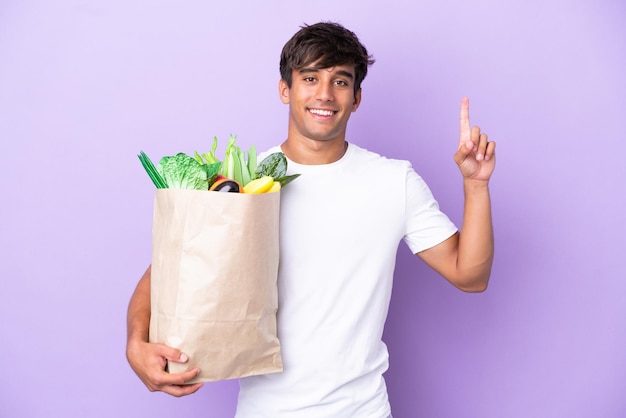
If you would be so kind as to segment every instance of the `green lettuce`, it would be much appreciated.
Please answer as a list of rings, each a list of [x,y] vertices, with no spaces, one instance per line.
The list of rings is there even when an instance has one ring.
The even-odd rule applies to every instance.
[[[169,188],[203,190],[208,190],[208,180],[206,167],[195,159],[183,153],[179,153],[175,155],[163,157],[158,164],[157,170],[165,180]]]

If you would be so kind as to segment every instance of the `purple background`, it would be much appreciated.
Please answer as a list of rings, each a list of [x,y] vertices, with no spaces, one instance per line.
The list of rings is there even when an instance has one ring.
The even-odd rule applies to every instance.
[[[387,379],[395,417],[626,417],[626,323],[625,212],[626,6],[620,0],[407,1],[225,2],[145,0],[75,0],[41,1],[3,0],[0,6],[0,320],[2,370],[0,374],[0,417],[230,417],[234,413],[237,381],[208,384],[196,395],[182,399],[147,392],[125,361],[125,312],[131,292],[149,262],[153,188],[135,155],[142,149],[155,158],[173,153],[209,149],[214,134],[224,143],[229,133],[238,134],[240,145],[255,144],[262,149],[285,139],[288,109],[277,99],[278,59],[283,43],[303,24],[325,19],[340,21],[356,32],[377,60],[365,82],[362,106],[353,117],[348,133],[350,141],[393,157],[410,159],[432,188],[445,211],[459,223],[462,209],[461,179],[452,159],[457,143],[458,106],[462,95],[470,96],[472,120],[498,141],[498,163],[492,185],[497,252],[490,288],[484,294],[462,294],[426,268],[401,243],[386,338],[392,357]]]

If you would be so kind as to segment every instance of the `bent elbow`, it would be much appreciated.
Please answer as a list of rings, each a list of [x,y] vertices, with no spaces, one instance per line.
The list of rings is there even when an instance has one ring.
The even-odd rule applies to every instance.
[[[470,293],[481,293],[486,291],[488,287],[489,279],[489,274],[483,276],[477,277],[467,278],[454,282],[453,281],[453,285],[463,292]]]
[[[488,281],[487,281],[467,286],[458,286],[458,288],[464,292],[469,293],[481,293],[486,291],[488,287]]]

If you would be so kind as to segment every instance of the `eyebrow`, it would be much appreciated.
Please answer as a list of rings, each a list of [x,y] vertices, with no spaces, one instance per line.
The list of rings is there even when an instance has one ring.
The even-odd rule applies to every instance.
[[[310,67],[306,67],[299,70],[298,71],[300,74],[313,73],[319,72],[321,70],[320,68]],[[354,79],[354,75],[350,72],[345,70],[337,70],[336,74],[352,79]]]

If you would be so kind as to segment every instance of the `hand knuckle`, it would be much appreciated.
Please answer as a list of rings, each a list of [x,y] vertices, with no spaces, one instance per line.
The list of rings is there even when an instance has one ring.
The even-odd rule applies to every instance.
[[[164,385],[165,383],[163,377],[159,375],[153,375],[150,380],[151,380],[153,386],[158,387],[160,387]]]

